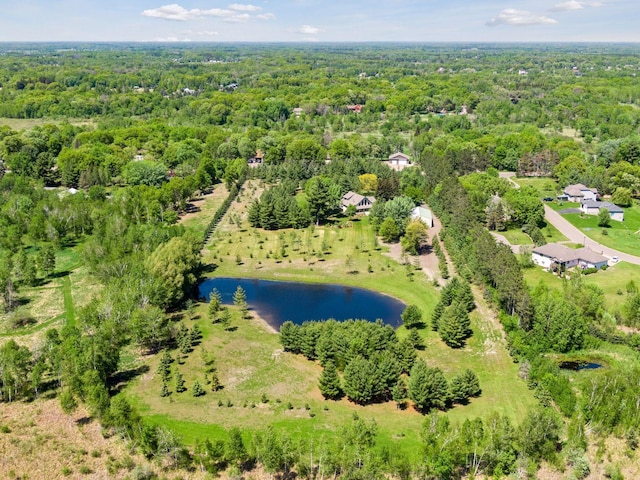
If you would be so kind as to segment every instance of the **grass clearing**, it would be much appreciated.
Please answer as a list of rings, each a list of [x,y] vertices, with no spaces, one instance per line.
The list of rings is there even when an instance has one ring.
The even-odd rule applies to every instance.
[[[228,195],[228,191],[223,184],[217,184],[214,189],[213,192],[193,200],[190,203],[192,207],[190,211],[182,216],[178,223],[184,226],[187,230],[191,230],[195,232],[199,235],[203,234],[215,212],[224,201]]]
[[[533,186],[539,193],[540,198],[551,197],[555,199],[560,187],[555,179],[545,177],[541,178],[527,177],[512,177],[512,180],[516,182],[522,188],[529,186]]]
[[[160,398],[161,380],[155,373],[160,356],[145,357],[142,361],[149,366],[149,371],[135,380],[124,390],[144,415],[152,421],[172,426],[189,444],[202,437],[221,438],[228,427],[237,426],[249,432],[271,425],[286,429],[295,439],[309,439],[336,432],[356,413],[364,418],[375,418],[379,427],[381,444],[404,449],[412,455],[419,455],[419,433],[423,417],[411,408],[400,412],[392,402],[362,407],[346,401],[324,401],[316,385],[322,367],[299,356],[281,352],[278,338],[259,319],[243,320],[232,306],[234,331],[224,331],[221,325],[208,322],[205,304],[198,304],[196,320],[185,320],[188,326],[196,321],[203,332],[202,346],[214,354],[223,389],[198,398],[192,396],[190,390],[197,378],[206,390],[199,347],[180,365],[174,364],[184,376],[189,391]],[[438,292],[430,281],[411,264],[403,265],[383,254],[388,248],[379,244],[366,217],[352,221],[340,220],[334,224],[301,230],[269,231],[250,229],[246,223],[247,208],[256,191],[250,182],[230,208],[204,251],[204,263],[212,265],[216,276],[257,278],[343,284],[366,288],[392,295],[406,303],[419,305],[428,320],[438,299]],[[508,354],[502,332],[492,311],[481,307],[471,315],[474,334],[464,349],[449,349],[429,327],[421,332],[427,347],[421,354],[430,365],[441,367],[449,379],[469,367],[477,373],[483,390],[482,396],[471,401],[469,405],[452,408],[447,414],[455,422],[499,411],[518,421],[535,401],[525,383],[518,379],[517,366]],[[240,228],[229,220],[237,217],[244,219]],[[400,337],[406,336],[407,332],[402,326],[397,332]],[[260,402],[263,392],[269,398],[268,404]]]
[[[7,125],[13,130],[17,131],[26,130],[30,130],[35,127],[50,124],[59,125],[57,124],[68,123],[75,126],[96,126],[94,120],[90,119],[63,119],[65,120],[40,118],[26,119],[12,118],[0,117],[0,125]]]
[[[582,281],[586,284],[592,284],[597,286],[603,291],[605,296],[606,308],[614,311],[618,310],[627,299],[626,290],[626,285],[630,280],[640,278],[640,266],[631,264],[624,262],[619,262],[605,270],[601,270],[593,274],[583,276]],[[524,269],[523,272],[529,286],[534,288],[538,283],[542,282],[552,288],[558,289],[562,289],[563,281],[564,280],[536,266],[532,268]]]
[[[629,208],[625,209],[625,214],[624,221],[620,222],[612,220],[609,228],[598,227],[598,219],[596,215],[567,214],[562,216],[581,231],[585,235],[593,240],[606,246],[629,254],[636,255],[640,254],[640,207],[636,204]]]
[[[510,244],[515,245],[532,245],[533,243],[530,237],[526,234],[519,228],[513,228],[503,232],[498,232],[506,237]]]

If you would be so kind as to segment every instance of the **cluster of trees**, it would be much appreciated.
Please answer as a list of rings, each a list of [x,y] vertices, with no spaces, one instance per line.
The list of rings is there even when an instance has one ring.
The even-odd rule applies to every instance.
[[[281,342],[286,351],[304,355],[311,360],[318,360],[324,368],[319,380],[319,388],[325,398],[336,399],[345,395],[353,402],[363,404],[393,400],[402,408],[410,398],[419,410],[426,413],[433,408],[445,409],[453,403],[465,403],[472,397],[478,396],[481,392],[477,376],[471,371],[467,371],[448,382],[439,368],[430,368],[422,360],[418,360],[414,345],[410,339],[398,340],[391,326],[383,326],[381,322],[353,321],[339,322],[329,320],[325,322],[305,322],[302,326],[285,321],[280,330]],[[414,327],[421,324],[421,315],[406,315],[408,324]]]
[[[433,330],[437,331],[444,342],[449,346],[453,348],[460,348],[464,346],[466,341],[472,334],[470,323],[469,314],[475,307],[475,303],[472,291],[470,285],[467,281],[455,277],[442,289],[439,301],[434,309],[431,321]]]
[[[251,205],[248,211],[248,218],[249,224],[253,227],[260,227],[268,230],[272,230],[286,228],[303,228],[308,226],[311,222],[311,215],[307,206],[301,207],[295,197],[296,187],[290,182],[283,182],[264,191],[259,200],[255,200]]]

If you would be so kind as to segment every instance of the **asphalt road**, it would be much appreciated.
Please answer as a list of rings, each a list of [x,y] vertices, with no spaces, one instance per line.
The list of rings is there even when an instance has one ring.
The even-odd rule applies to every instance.
[[[552,209],[548,206],[544,204],[545,212],[545,219],[555,227],[572,242],[582,244],[594,251],[610,258],[616,256],[621,260],[634,264],[640,265],[640,257],[621,252],[603,245],[585,236],[578,228],[574,226],[560,214]]]

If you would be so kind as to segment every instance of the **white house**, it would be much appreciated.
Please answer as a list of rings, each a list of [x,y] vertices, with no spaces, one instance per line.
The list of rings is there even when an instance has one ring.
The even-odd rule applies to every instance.
[[[419,220],[423,222],[428,228],[433,228],[433,216],[431,210],[423,206],[419,206],[414,208],[411,214],[411,220]]]
[[[357,213],[368,213],[371,208],[376,201],[374,197],[370,196],[364,196],[351,191],[349,191],[342,197],[341,202],[341,208],[344,213],[350,205],[355,205]]]
[[[620,221],[624,221],[624,210],[616,205],[610,202],[601,202],[593,200],[581,202],[580,210],[584,213],[588,215],[598,215],[601,208],[607,209],[609,212],[612,220]]]
[[[537,247],[532,250],[532,260],[534,264],[541,266],[547,270],[551,269],[554,264],[565,270],[577,266],[581,268],[601,268],[608,264],[607,258],[585,247],[574,249],[555,243],[552,243]]]
[[[393,169],[399,171],[403,170],[404,168],[412,165],[411,161],[409,156],[404,154],[405,153],[397,152],[388,157],[388,161],[387,164]]]
[[[564,193],[563,199],[570,202],[580,202],[590,200],[597,200],[598,191],[594,188],[589,188],[582,184],[573,184],[575,185],[570,185],[565,188],[563,193]]]

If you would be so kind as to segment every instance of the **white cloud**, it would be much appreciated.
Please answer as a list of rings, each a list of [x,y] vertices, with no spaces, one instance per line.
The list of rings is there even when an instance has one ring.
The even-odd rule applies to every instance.
[[[322,29],[309,25],[303,25],[295,31],[298,33],[300,33],[304,35],[315,35],[323,31]]]
[[[559,12],[581,10],[587,7],[600,7],[605,6],[605,3],[597,1],[588,1],[572,0],[568,0],[568,1],[557,4],[549,10],[556,12]]]
[[[249,4],[239,4],[235,3],[228,6],[229,9],[237,11],[251,12],[255,12],[263,9],[261,7]]]
[[[271,13],[268,13],[264,14],[260,14],[255,17],[259,19],[262,20],[272,20],[276,18],[275,14]]]
[[[539,25],[554,24],[558,23],[555,19],[548,17],[538,15],[528,11],[518,10],[511,8],[505,9],[496,16],[486,23],[489,26],[509,25],[516,26],[528,26]]]
[[[261,7],[256,6],[249,4],[233,4],[229,5],[227,9],[214,8],[210,9],[187,9],[177,4],[172,4],[166,5],[153,9],[147,9],[142,12],[143,16],[173,21],[184,21],[202,19],[208,17],[212,17],[221,18],[224,22],[237,23],[245,22],[253,18],[248,12],[256,12],[261,10]],[[257,15],[256,18],[263,20],[275,18],[275,15],[266,12],[265,14]]]

